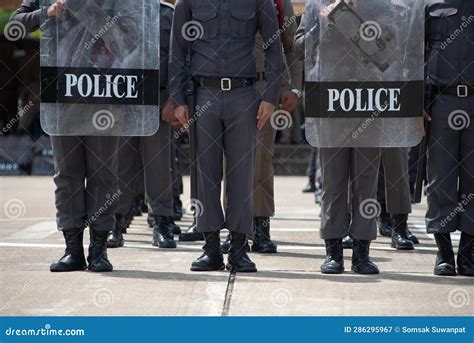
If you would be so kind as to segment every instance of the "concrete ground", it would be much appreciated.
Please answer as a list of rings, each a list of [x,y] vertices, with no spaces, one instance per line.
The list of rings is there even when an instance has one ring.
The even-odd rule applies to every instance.
[[[432,272],[435,256],[435,245],[432,238],[425,234],[423,218],[426,206],[416,206],[410,220],[411,229],[422,241],[414,252],[398,252],[391,248],[388,238],[379,238],[373,245],[373,258],[382,270],[378,276],[359,276],[349,271],[342,275],[327,276],[320,273],[319,267],[324,257],[323,243],[319,237],[319,207],[315,205],[313,195],[300,193],[306,181],[303,177],[276,177],[276,216],[272,223],[272,234],[279,247],[278,255],[251,254],[259,269],[259,273],[231,275],[227,272],[191,273],[189,269],[191,261],[200,255],[201,243],[179,243],[177,250],[165,251],[151,246],[152,231],[146,225],[146,217],[136,218],[128,232],[125,248],[109,250],[109,256],[115,268],[115,272],[100,274],[85,272],[54,274],[49,272],[49,264],[61,256],[64,249],[62,235],[55,230],[54,189],[52,179],[48,177],[2,177],[0,183],[0,315],[132,315],[180,315],[232,315],[396,315],[473,315],[474,279],[464,277],[435,277]],[[187,214],[181,224],[184,229],[190,224],[191,217]],[[346,269],[350,271],[350,251],[346,251]],[[188,199],[188,189],[182,199]],[[455,238],[456,246],[459,238],[458,234]]]

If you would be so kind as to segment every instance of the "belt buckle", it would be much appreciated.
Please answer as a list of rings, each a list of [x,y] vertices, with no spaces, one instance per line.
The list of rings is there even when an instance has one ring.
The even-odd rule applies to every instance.
[[[461,98],[463,98],[467,97],[469,93],[468,86],[464,85],[458,85],[457,88],[457,96]]]
[[[232,80],[229,78],[222,78],[221,81],[221,90],[224,91],[230,91],[232,88]]]

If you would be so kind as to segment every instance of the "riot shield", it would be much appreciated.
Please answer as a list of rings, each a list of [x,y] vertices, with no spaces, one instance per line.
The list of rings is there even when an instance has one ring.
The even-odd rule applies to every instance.
[[[308,142],[315,147],[408,147],[418,145],[424,134],[423,124],[424,74],[424,10],[423,1],[415,0],[307,0],[305,12],[306,30],[305,46],[306,50],[306,79],[305,86],[306,108],[306,134]]]
[[[46,11],[42,11],[43,15],[41,27],[41,123],[44,130],[51,135],[108,136],[149,136],[157,132],[160,118],[159,103],[159,51],[160,5],[159,1],[138,0],[65,0],[63,6],[56,17],[48,17]],[[55,0],[41,0],[41,7],[47,7],[56,2]]]

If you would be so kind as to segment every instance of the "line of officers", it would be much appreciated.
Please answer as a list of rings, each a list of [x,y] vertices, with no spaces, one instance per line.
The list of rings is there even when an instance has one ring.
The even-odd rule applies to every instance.
[[[193,271],[231,270],[237,272],[257,272],[256,266],[247,252],[277,253],[277,246],[270,238],[270,219],[274,214],[273,166],[272,160],[276,130],[270,119],[277,109],[292,112],[301,96],[301,64],[297,60],[304,60],[304,37],[313,30],[311,13],[304,13],[298,29],[290,0],[177,0],[175,6],[161,1],[161,125],[156,135],[149,137],[52,137],[55,171],[57,222],[66,242],[66,253],[50,267],[53,273],[88,269],[96,272],[113,271],[106,249],[124,246],[123,235],[135,215],[148,211],[148,222],[153,228],[153,245],[166,249],[175,248],[174,234],[184,241],[204,241],[203,254],[190,265]],[[439,46],[470,17],[474,20],[474,3],[469,0],[433,0],[426,7],[427,84],[430,91],[425,100],[429,125],[427,161],[427,232],[434,234],[438,250],[434,271],[436,275],[474,275],[474,119],[463,130],[452,130],[448,116],[455,110],[464,110],[471,118],[474,111],[474,25],[469,26],[447,46]],[[322,273],[335,274],[344,273],[343,244],[352,247],[352,271],[362,274],[379,274],[378,266],[369,258],[370,244],[377,236],[376,218],[360,215],[359,206],[365,199],[377,199],[377,186],[380,164],[384,167],[385,194],[380,233],[392,237],[392,247],[409,251],[419,240],[408,230],[407,219],[411,209],[407,149],[351,148],[320,148],[319,154],[322,176],[321,238],[325,240],[327,256],[321,267]],[[184,233],[173,221],[181,219],[182,208],[179,196],[182,190],[179,168],[179,145],[176,140],[189,125],[194,131],[195,167],[197,171],[193,203],[195,223]],[[49,7],[41,8],[38,0],[25,0],[11,19],[22,22],[31,32],[39,27],[41,13],[59,17],[67,11],[65,0],[58,0]],[[87,226],[90,230],[90,242],[87,261],[83,249],[83,232]],[[461,230],[459,249],[455,258],[450,233]],[[188,25],[194,25],[199,35],[191,37],[186,34]],[[220,232],[226,228],[230,233],[223,243],[220,239]],[[224,209],[220,197],[224,180]],[[191,81],[193,93],[186,92]],[[222,253],[228,253],[226,265]]]

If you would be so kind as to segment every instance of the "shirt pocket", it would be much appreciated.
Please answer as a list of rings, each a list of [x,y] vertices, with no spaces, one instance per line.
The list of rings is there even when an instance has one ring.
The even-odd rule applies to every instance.
[[[428,24],[429,36],[430,40],[439,40],[445,39],[457,29],[459,25],[456,19],[456,15],[458,14],[458,9],[454,7],[441,4],[442,5],[436,5],[429,9],[428,14]]]
[[[235,38],[250,38],[256,35],[257,31],[257,25],[255,12],[247,10],[231,10],[230,14],[231,20],[231,36]]]
[[[192,14],[193,18],[198,24],[194,27],[197,32],[199,37],[205,39],[210,39],[214,38],[218,35],[219,29],[217,11],[214,9],[196,9]]]

